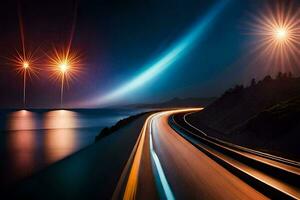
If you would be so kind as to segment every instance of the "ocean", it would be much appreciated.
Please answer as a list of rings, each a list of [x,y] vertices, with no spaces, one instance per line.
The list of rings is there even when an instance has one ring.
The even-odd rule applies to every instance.
[[[77,109],[73,110],[0,110],[0,176],[0,184],[6,186],[13,184],[27,177],[53,163],[60,160],[73,153],[93,143],[96,135],[106,126],[110,126],[114,124],[119,120],[143,111],[134,109]]]

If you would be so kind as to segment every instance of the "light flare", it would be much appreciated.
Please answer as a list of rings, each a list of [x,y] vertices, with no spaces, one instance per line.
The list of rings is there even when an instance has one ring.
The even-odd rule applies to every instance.
[[[32,75],[37,76],[37,73],[38,69],[36,66],[39,58],[35,56],[35,52],[37,51],[22,53],[21,53],[18,51],[16,51],[16,56],[15,54],[12,58],[8,58],[8,60],[11,62],[8,64],[13,64],[11,65],[16,66],[16,69],[17,73],[22,75],[23,77],[23,105],[25,108],[26,104],[26,87],[27,79],[30,78],[31,80],[32,76]]]
[[[24,70],[25,69],[29,68],[29,62],[28,61],[24,61],[23,66]]]
[[[52,55],[48,55],[46,54],[49,59],[49,66],[52,73],[50,76],[50,78],[61,82],[60,92],[61,102],[61,108],[63,105],[63,99],[64,89],[65,85],[69,86],[69,81],[71,81],[77,78],[78,73],[81,72],[81,68],[82,64],[80,62],[80,58],[78,54],[79,53],[71,52],[69,48],[66,50],[62,50],[60,51],[55,48],[53,49],[53,53]]]
[[[29,52],[28,52],[25,54],[18,51],[16,51],[16,56],[15,54],[12,58],[8,58],[11,64],[17,67],[16,69],[18,73],[23,74],[25,70],[27,71],[29,76],[33,75],[37,75],[38,68],[36,67],[38,64],[39,57],[35,56],[35,52],[37,51]]]
[[[59,67],[62,73],[66,73],[69,67],[69,63],[68,65],[67,61],[65,61],[59,65]]]
[[[76,79],[79,72],[81,72],[81,68],[82,64],[80,62],[80,57],[78,53],[65,50],[60,50],[60,51],[55,48],[54,47],[52,55],[51,53],[51,55],[46,54],[49,59],[49,63],[48,65],[50,70],[52,71],[51,78],[55,80],[59,80],[63,77],[61,76],[64,75],[67,82]]]
[[[270,6],[266,7],[266,11],[254,17],[253,16],[253,20],[250,24],[251,29],[250,34],[256,35],[256,41],[252,50],[252,52],[255,57],[255,62],[260,62],[265,66],[265,70],[267,73],[290,72],[299,72],[299,69],[297,69],[297,64],[299,67],[300,61],[299,57],[300,55],[300,14],[299,9],[295,9],[297,8],[291,4],[275,4],[274,8]]]
[[[279,42],[284,41],[287,39],[288,39],[288,30],[285,28],[277,28],[275,31],[275,35],[277,40],[278,38]]]

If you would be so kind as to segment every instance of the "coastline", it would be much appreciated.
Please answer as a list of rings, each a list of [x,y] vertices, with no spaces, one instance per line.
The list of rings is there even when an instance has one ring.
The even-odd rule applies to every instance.
[[[51,199],[56,198],[61,199],[65,199],[67,195],[73,199],[77,199],[101,197],[110,197],[132,149],[141,130],[145,120],[151,113],[142,113],[129,123],[123,126],[111,134],[92,144],[58,161],[27,178],[21,181],[8,190],[8,194],[14,194],[12,199],[21,197],[25,197],[31,199]],[[91,187],[91,185],[98,185],[99,187]],[[34,191],[30,190],[35,187]],[[79,187],[81,192],[79,194]]]

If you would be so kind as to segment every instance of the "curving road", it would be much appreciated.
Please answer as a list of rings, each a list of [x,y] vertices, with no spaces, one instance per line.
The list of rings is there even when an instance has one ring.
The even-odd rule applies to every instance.
[[[113,195],[113,199],[218,199],[268,199],[269,197],[296,198],[300,198],[300,191],[297,183],[300,172],[297,162],[291,164],[292,161],[248,149],[224,142],[208,136],[202,132],[203,136],[194,133],[201,130],[197,130],[183,118],[184,126],[179,124],[178,122],[171,120],[174,114],[195,112],[200,109],[183,109],[181,110],[165,111],[154,114],[147,118],[135,146],[119,180],[118,185]],[[282,181],[283,176],[277,177],[268,172],[277,172],[276,170],[287,177],[292,177],[290,182]],[[190,129],[183,127],[187,125]]]

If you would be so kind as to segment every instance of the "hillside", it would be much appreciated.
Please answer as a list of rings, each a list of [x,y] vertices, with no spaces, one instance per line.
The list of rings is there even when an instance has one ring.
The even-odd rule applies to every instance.
[[[213,135],[236,143],[286,155],[299,158],[300,152],[298,147],[300,144],[300,136],[298,132],[300,133],[300,78],[295,78],[280,75],[275,79],[268,77],[257,83],[253,81],[250,87],[237,86],[226,91],[223,95],[202,111],[190,116],[189,120],[199,127],[209,131]]]

